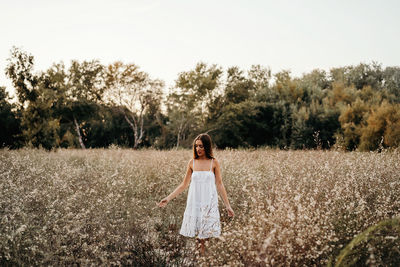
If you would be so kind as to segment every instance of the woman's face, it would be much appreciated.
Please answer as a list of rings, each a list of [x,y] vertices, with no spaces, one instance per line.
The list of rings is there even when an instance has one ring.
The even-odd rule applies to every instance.
[[[196,140],[195,144],[195,148],[198,156],[200,157],[204,155],[205,155],[205,150],[203,146],[203,144],[201,140]]]

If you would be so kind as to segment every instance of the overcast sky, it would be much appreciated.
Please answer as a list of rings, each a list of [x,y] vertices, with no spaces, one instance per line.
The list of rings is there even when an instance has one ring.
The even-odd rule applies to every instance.
[[[17,46],[30,53],[35,57],[36,71],[46,70],[53,63],[63,61],[68,67],[72,59],[83,60],[99,59],[104,65],[118,60],[136,64],[153,77],[164,80],[168,87],[172,85],[179,72],[191,70],[200,60],[209,64],[217,64],[223,67],[238,66],[246,71],[253,63],[272,68],[273,74],[287,68],[297,77],[316,68],[328,71],[330,68],[376,61],[384,66],[400,66],[400,1],[390,0],[377,1],[365,0],[330,1],[312,0],[297,1],[219,0],[210,1],[170,0],[159,1],[153,0],[34,0],[11,0],[0,2],[0,85],[6,86],[11,92],[11,84],[5,76],[4,72],[12,45]]]

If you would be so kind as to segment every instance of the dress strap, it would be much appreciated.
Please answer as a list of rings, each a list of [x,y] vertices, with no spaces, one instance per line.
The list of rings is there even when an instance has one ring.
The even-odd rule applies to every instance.
[[[195,160],[194,158],[193,160],[193,170],[192,170],[194,173]]]
[[[213,162],[213,158],[211,161],[210,171],[212,171]]]

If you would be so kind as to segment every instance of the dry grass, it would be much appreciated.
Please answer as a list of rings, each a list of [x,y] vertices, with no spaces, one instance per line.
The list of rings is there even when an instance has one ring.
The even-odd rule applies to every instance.
[[[237,217],[229,219],[220,198],[222,233],[221,239],[210,240],[205,257],[199,257],[195,250],[195,242],[178,234],[185,206],[187,190],[164,209],[157,208],[155,203],[172,191],[182,180],[191,152],[187,150],[175,151],[163,151],[147,150],[137,151],[116,149],[104,150],[61,150],[53,152],[26,149],[17,151],[0,150],[0,264],[37,265],[184,265],[199,264],[220,266],[225,265],[248,266],[303,265],[324,264],[356,235],[381,220],[400,216],[400,151],[369,153],[325,151],[287,151],[271,150],[217,151],[216,156],[221,164],[224,183],[232,206]]]

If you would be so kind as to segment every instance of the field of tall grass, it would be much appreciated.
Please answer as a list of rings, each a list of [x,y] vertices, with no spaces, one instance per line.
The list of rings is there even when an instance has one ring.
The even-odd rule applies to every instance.
[[[223,180],[236,217],[228,217],[221,198],[219,203],[221,216],[222,236],[209,241],[204,257],[198,254],[195,240],[178,235],[185,207],[187,190],[162,209],[156,206],[157,202],[167,195],[182,181],[186,166],[192,154],[189,150],[168,151],[142,150],[137,151],[114,148],[90,150],[59,150],[50,152],[29,149],[0,151],[0,265],[150,265],[185,266],[190,265],[235,266],[324,265],[334,261],[340,252],[356,235],[383,220],[400,217],[400,150],[368,153],[329,151],[233,150],[215,151],[215,156],[220,162]]]

